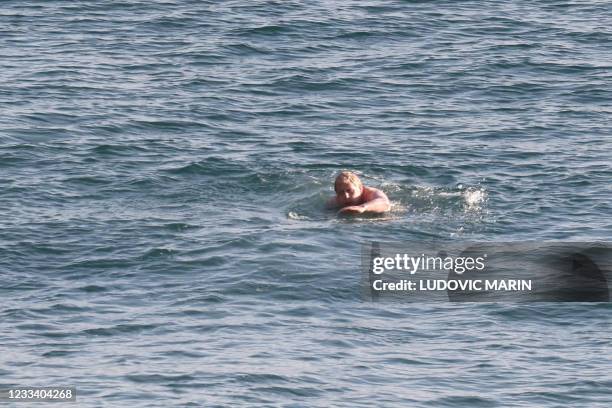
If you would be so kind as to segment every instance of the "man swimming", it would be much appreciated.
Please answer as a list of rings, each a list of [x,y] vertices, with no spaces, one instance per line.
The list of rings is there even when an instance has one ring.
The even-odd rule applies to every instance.
[[[337,214],[357,214],[367,212],[382,213],[390,210],[390,203],[388,197],[380,190],[375,188],[364,186],[358,176],[352,172],[344,171],[336,177],[334,188],[337,196],[328,199],[327,206],[330,208],[340,208]]]

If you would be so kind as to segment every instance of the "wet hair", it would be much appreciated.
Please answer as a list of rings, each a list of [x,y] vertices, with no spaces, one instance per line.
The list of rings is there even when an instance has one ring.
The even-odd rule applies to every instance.
[[[337,193],[338,189],[338,185],[341,183],[349,183],[354,185],[361,190],[363,186],[361,181],[357,175],[351,172],[347,171],[342,171],[336,178],[334,186],[334,189]]]

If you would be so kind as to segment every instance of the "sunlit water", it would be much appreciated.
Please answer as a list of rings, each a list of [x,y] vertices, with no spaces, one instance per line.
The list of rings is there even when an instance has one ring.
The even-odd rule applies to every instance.
[[[360,295],[360,247],[371,241],[477,241],[610,240],[611,230],[612,5],[607,1],[422,2],[418,1],[202,1],[121,1],[4,1],[0,10],[0,188],[1,358],[1,386],[77,386],[79,406],[453,406],[569,406],[611,407],[611,310],[608,304],[392,304],[365,302]],[[335,174],[344,169],[358,172],[366,184],[383,189],[393,202],[390,214],[341,218],[324,208]]]

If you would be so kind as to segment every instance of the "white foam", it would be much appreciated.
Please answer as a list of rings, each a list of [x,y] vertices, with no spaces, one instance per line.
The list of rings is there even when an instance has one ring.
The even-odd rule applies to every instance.
[[[486,191],[477,189],[475,190],[466,190],[463,194],[464,199],[466,204],[469,209],[475,209],[479,208],[482,203],[486,200]]]
[[[402,190],[402,186],[400,184],[392,182],[382,182],[381,186],[380,184],[381,189],[387,193],[392,192],[399,192]]]
[[[289,219],[298,220],[308,220],[309,218],[309,217],[301,215],[293,211],[290,211],[287,215],[287,216]]]
[[[408,206],[401,203],[402,202],[396,201],[390,201],[390,210],[389,212],[393,214],[402,214],[408,211]]]
[[[460,196],[463,194],[460,192],[440,192],[436,194],[441,197],[455,197]]]

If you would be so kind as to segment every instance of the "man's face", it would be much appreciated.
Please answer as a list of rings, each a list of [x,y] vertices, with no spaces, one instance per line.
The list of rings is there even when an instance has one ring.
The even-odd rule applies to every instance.
[[[341,181],[336,187],[337,201],[344,206],[355,205],[360,204],[361,188],[347,181]]]

